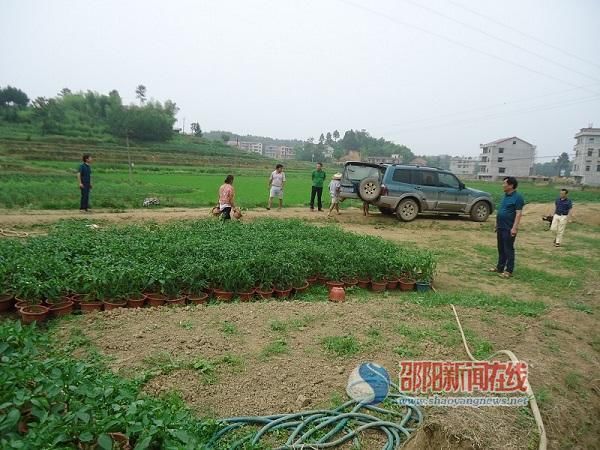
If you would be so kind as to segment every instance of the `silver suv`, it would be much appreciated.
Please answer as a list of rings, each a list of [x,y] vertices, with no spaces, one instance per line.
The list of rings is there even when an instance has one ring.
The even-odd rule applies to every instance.
[[[375,164],[353,161],[345,163],[341,184],[341,198],[359,198],[378,207],[383,214],[395,214],[401,221],[413,221],[419,213],[439,213],[457,215],[468,215],[474,221],[482,222],[487,220],[494,207],[492,196],[486,192],[468,188],[450,171],[429,167],[406,165]]]

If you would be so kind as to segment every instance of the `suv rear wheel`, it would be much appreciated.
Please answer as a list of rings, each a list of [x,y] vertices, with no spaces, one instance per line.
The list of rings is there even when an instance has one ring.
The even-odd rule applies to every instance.
[[[401,201],[398,205],[396,210],[396,214],[399,219],[405,222],[409,222],[413,220],[417,217],[419,210],[419,205],[413,198],[408,198]]]
[[[369,202],[375,201],[380,196],[381,190],[381,185],[378,178],[373,177],[369,177],[364,179],[360,181],[358,192],[359,197],[364,201]]]
[[[470,216],[472,220],[478,222],[482,222],[486,221],[489,216],[490,212],[490,206],[484,201],[479,201],[471,208]]]

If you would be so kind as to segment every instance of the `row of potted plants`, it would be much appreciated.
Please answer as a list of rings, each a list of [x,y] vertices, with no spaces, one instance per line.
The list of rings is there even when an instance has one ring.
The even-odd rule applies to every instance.
[[[183,293],[173,296],[154,292],[131,294],[114,299],[99,300],[95,295],[67,294],[55,299],[33,300],[26,300],[7,294],[0,297],[0,312],[8,310],[14,306],[20,314],[25,323],[44,320],[47,316],[58,317],[70,314],[77,310],[85,313],[122,308],[156,307],[161,306],[205,305],[212,299],[223,302],[229,302],[236,299],[242,302],[248,302],[258,299],[286,299],[303,294],[311,285],[320,284],[325,284],[330,291],[334,288],[368,288],[375,292],[381,292],[387,290],[413,291],[418,284],[415,280],[405,277],[394,279],[389,278],[380,282],[367,279],[355,278],[344,278],[339,281],[332,281],[320,276],[313,276],[306,280],[298,286],[285,290],[257,287],[250,289],[246,292],[237,292],[208,288],[196,293]]]
[[[244,224],[203,220],[159,226],[154,224],[117,227],[95,230],[78,221],[60,223],[47,235],[21,240],[3,239],[0,243],[0,294],[9,293],[32,302],[46,301],[59,303],[66,293],[84,293],[98,301],[121,298],[132,292],[142,292],[165,295],[169,298],[177,298],[182,291],[196,295],[210,287],[219,292],[289,292],[293,288],[302,287],[306,280],[317,273],[324,280],[354,280],[358,281],[372,280],[374,287],[405,276],[416,281],[431,282],[435,269],[435,259],[429,251],[399,246],[379,238],[354,235],[332,226],[317,227],[294,220],[265,220]]]

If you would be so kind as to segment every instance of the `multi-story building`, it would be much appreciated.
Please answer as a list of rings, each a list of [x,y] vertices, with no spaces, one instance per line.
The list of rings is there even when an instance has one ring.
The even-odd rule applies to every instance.
[[[478,159],[474,157],[452,157],[450,161],[450,171],[457,175],[471,176],[475,176],[477,174],[478,166]]]
[[[267,145],[264,150],[263,155],[270,158],[281,160],[294,159],[295,157],[295,150],[291,147],[285,146],[271,145]]]
[[[592,186],[596,186],[600,185],[600,128],[589,128],[581,128],[579,132],[575,134],[576,143],[574,147],[575,155],[573,159],[573,166],[571,174],[578,183]]]
[[[506,176],[511,176],[519,178],[525,178],[532,175],[535,156],[536,146],[529,143],[517,137],[502,138],[487,144],[480,144],[481,151],[479,163],[478,179],[490,180],[494,181]]]
[[[239,142],[239,148],[244,151],[261,154],[263,153],[263,145],[262,143],[252,142]]]

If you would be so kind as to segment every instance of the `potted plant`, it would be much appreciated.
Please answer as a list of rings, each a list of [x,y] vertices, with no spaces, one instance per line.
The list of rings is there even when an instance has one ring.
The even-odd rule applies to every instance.
[[[245,268],[237,272],[237,276],[235,280],[235,292],[239,298],[243,302],[247,302],[251,301],[253,296],[255,292],[254,285],[254,279],[250,271]]]
[[[206,280],[198,276],[196,277],[191,277],[188,282],[187,289],[187,297],[190,303],[195,305],[204,304],[208,303],[209,294],[205,290],[208,286]]]
[[[430,252],[424,252],[422,255],[420,267],[417,274],[416,279],[416,288],[418,292],[426,292],[430,290],[437,264],[434,255]]]

